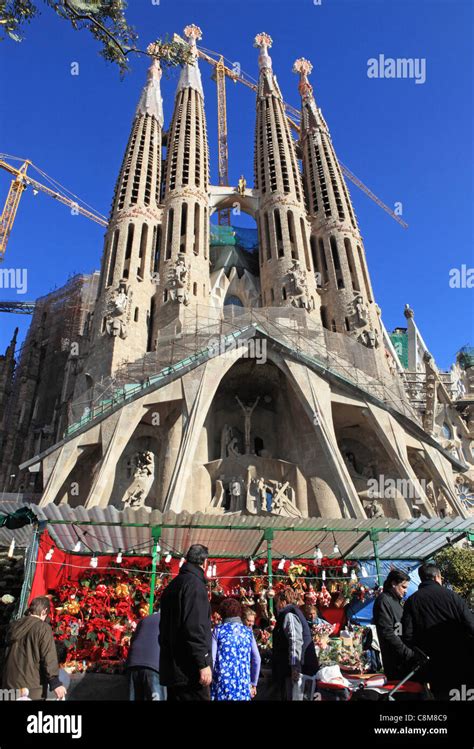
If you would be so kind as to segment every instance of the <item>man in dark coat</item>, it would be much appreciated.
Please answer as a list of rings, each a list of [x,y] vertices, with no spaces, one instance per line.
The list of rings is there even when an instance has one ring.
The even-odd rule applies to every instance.
[[[303,687],[301,675],[314,676],[318,670],[319,666],[311,631],[304,615],[300,609],[295,605],[296,597],[295,591],[291,587],[287,587],[278,593],[274,599],[277,611],[277,618],[272,637],[273,646],[272,659],[273,682],[278,690],[280,699],[284,701],[299,701],[303,699]]]
[[[383,591],[375,600],[373,610],[373,619],[376,626],[378,639],[383,663],[384,672],[388,680],[399,680],[405,677],[414,666],[414,652],[401,640],[403,608],[402,602],[408,588],[409,578],[403,571],[394,569],[390,571],[383,585]]]
[[[168,700],[177,701],[209,700],[212,677],[212,640],[210,616],[211,612],[204,572],[207,564],[208,549],[202,545],[196,544],[191,546],[186,556],[186,563],[182,566],[178,575],[166,588],[161,598],[160,647],[160,678],[161,684],[168,687]]]
[[[404,643],[410,647],[418,647],[429,656],[430,661],[420,673],[420,678],[429,683],[436,699],[456,699],[457,690],[461,694],[474,686],[473,670],[474,654],[474,617],[464,600],[454,592],[442,586],[440,570],[434,564],[424,564],[418,570],[421,583],[417,591],[406,602],[402,622]]]
[[[33,701],[46,698],[48,686],[55,694],[58,699],[63,699],[66,694],[66,690],[58,676],[59,668],[55,644],[51,628],[45,621],[50,612],[50,600],[46,597],[38,597],[33,599],[25,616],[10,625],[6,641],[7,651],[3,675],[3,687],[9,689],[29,689],[29,696]]]

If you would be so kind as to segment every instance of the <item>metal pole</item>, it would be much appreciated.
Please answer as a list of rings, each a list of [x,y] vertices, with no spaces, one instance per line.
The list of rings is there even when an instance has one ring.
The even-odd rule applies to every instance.
[[[159,553],[157,550],[157,546],[162,534],[162,526],[152,526],[152,541],[153,545],[152,554],[152,570],[150,586],[149,605],[149,614],[153,613],[154,600],[155,596],[156,571],[157,561],[159,557]]]
[[[268,576],[268,580],[269,588],[273,587],[272,586],[273,573],[272,568],[272,542],[274,537],[274,533],[273,529],[265,529],[264,538],[267,543],[267,554]],[[269,598],[269,613],[273,614],[274,609],[273,602],[273,598]]]
[[[383,577],[380,565],[380,559],[378,551],[378,532],[371,530],[370,533],[370,540],[372,541],[374,552],[374,557],[376,566],[377,578],[380,587],[383,583]]]

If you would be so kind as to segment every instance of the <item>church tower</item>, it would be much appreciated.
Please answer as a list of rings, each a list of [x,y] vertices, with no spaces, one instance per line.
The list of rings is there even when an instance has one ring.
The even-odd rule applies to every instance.
[[[160,81],[162,73],[159,61],[154,59],[148,71],[148,79],[140,97],[114,194],[109,224],[105,239],[97,301],[95,308],[90,351],[85,368],[93,384],[99,377],[113,375],[122,362],[135,360],[143,356],[150,347],[152,306],[157,276],[156,257],[160,239],[162,208],[160,204],[163,111]]]
[[[272,69],[272,63],[268,50],[273,43],[269,34],[261,33],[255,37],[255,46],[260,49],[259,62],[259,77],[256,108],[255,157],[254,165],[255,187],[260,193],[260,205],[257,216],[260,240],[260,271],[262,306],[267,307],[294,306],[306,309],[311,314],[319,315],[318,309],[320,304],[310,247],[310,227],[307,220],[301,176],[299,171],[295,147],[286,116],[281,92]]]
[[[11,393],[15,366],[15,350],[19,329],[16,328],[12,339],[6,350],[4,355],[0,355],[0,448],[2,447],[3,441],[3,434],[5,425],[5,417]]]
[[[383,350],[381,325],[371,286],[363,244],[349,194],[332,143],[328,128],[320,109],[316,105],[312,87],[307,78],[313,67],[308,60],[301,58],[294,63],[294,71],[300,75],[299,87],[302,103],[300,142],[302,153],[304,182],[308,211],[311,221],[311,252],[314,264],[321,280],[321,318],[324,327],[332,331],[349,334],[369,348]]]
[[[176,93],[174,110],[167,140],[167,154],[164,184],[164,215],[159,267],[160,281],[155,299],[156,311],[153,337],[155,341],[159,329],[174,321],[182,321],[185,309],[192,310],[208,304],[209,296],[209,213],[208,198],[209,176],[209,160],[206,121],[204,107],[204,96],[198,63],[197,40],[201,39],[201,31],[196,25],[189,25],[184,29],[194,60],[183,65]]]

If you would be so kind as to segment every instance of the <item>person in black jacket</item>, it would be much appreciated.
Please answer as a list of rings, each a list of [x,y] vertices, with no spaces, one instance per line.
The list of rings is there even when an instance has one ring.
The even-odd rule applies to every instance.
[[[132,637],[126,665],[129,685],[129,697],[131,701],[139,700],[164,701],[166,697],[166,689],[160,685],[159,666],[159,657],[160,653],[159,640],[160,614],[154,613],[140,620]]]
[[[429,656],[430,660],[420,673],[420,679],[429,683],[436,699],[460,699],[456,695],[474,686],[473,670],[474,656],[474,617],[464,600],[454,592],[442,586],[441,572],[434,564],[423,564],[418,571],[421,583],[417,591],[407,601],[402,619],[403,639],[408,647],[418,647]]]
[[[401,640],[403,608],[402,601],[408,588],[409,576],[402,571],[395,569],[390,571],[383,585],[383,591],[375,600],[373,610],[373,618],[376,626],[383,664],[384,672],[389,681],[403,679],[414,665],[414,652]]]
[[[168,687],[168,700],[175,701],[210,700],[210,686],[212,679],[212,638],[210,617],[211,612],[204,572],[207,564],[208,549],[202,545],[196,544],[190,547],[186,556],[186,563],[182,566],[178,575],[166,588],[161,596],[160,649],[160,678],[161,684]]]

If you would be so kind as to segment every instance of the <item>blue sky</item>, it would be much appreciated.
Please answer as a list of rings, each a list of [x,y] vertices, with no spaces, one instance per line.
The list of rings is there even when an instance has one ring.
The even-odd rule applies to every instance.
[[[469,0],[324,0],[318,6],[311,0],[195,0],[191,2],[132,0],[127,16],[138,32],[142,49],[152,40],[196,22],[204,31],[201,45],[224,54],[252,76],[257,76],[257,51],[253,47],[253,35],[264,30],[273,37],[272,61],[285,99],[298,107],[297,77],[290,71],[295,58],[305,56],[315,65],[311,78],[318,102],[329,125],[338,157],[389,206],[400,200],[409,229],[405,231],[353,185],[349,185],[364,241],[374,290],[388,330],[404,324],[403,309],[406,301],[414,308],[416,322],[440,367],[448,368],[462,344],[474,343],[472,289],[449,287],[449,272],[451,268],[473,267],[473,3]],[[20,45],[9,41],[0,45],[0,85],[2,93],[0,152],[26,157],[102,213],[107,214],[140,89],[146,77],[146,60],[132,56],[132,70],[122,82],[117,69],[98,56],[98,45],[86,31],[76,33],[45,6],[41,15],[26,28],[26,39]],[[74,272],[90,272],[99,267],[104,230],[43,195],[24,194],[2,267],[28,269],[28,292],[20,298],[13,290],[0,288],[0,299],[33,299],[63,284]],[[234,185],[242,172],[253,183],[254,94],[243,86],[228,84],[230,179]],[[367,77],[367,60],[382,54],[392,58],[426,58],[426,82],[420,86],[412,79],[372,79]],[[212,182],[217,183],[215,85],[210,78],[210,68],[201,62],[206,99]],[[17,323],[23,336],[30,318],[0,314],[0,351],[4,350]],[[177,72],[163,81],[166,126],[170,123]],[[3,170],[0,174],[0,202],[6,197],[10,177]],[[72,62],[79,62],[79,76],[70,75]]]

